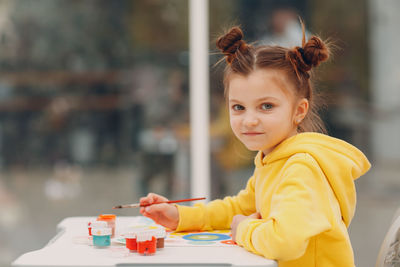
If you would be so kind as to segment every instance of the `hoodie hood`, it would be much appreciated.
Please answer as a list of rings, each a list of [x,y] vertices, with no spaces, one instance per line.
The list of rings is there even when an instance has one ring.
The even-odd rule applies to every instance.
[[[317,162],[324,173],[339,203],[343,219],[348,227],[355,212],[356,198],[356,193],[354,180],[367,172],[371,166],[365,155],[358,149],[352,145],[342,140],[318,133],[301,133],[287,139],[277,146],[271,153],[264,157],[262,152],[260,151],[254,160],[257,168],[271,163],[278,160],[287,159],[293,155],[299,153],[306,153],[312,156]]]

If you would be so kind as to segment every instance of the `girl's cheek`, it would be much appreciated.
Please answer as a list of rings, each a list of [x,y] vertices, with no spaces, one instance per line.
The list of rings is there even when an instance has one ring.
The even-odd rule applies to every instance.
[[[231,126],[231,127],[234,131],[240,127],[240,119],[236,118],[231,118],[230,122]]]

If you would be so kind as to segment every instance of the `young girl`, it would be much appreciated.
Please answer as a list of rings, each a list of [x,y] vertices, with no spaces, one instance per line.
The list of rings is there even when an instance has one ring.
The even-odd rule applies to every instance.
[[[364,174],[370,167],[370,163],[361,151],[346,142],[323,134],[325,130],[316,110],[310,70],[329,58],[329,49],[319,37],[312,36],[306,43],[303,30],[302,47],[286,48],[278,46],[254,46],[244,43],[242,31],[235,27],[217,40],[217,46],[226,57],[227,65],[224,75],[224,84],[229,108],[231,128],[236,136],[250,150],[259,151],[255,159],[255,168],[253,176],[248,180],[246,188],[235,196],[213,201],[207,204],[196,204],[192,207],[167,204],[154,204],[140,210],[142,214],[171,229],[179,231],[225,229],[231,228],[233,238],[239,245],[252,252],[277,261],[280,267],[305,267],[312,266],[341,267],[354,266],[353,252],[347,230],[355,211],[356,195],[354,180]],[[151,193],[140,200],[141,204],[166,202],[164,197]]]

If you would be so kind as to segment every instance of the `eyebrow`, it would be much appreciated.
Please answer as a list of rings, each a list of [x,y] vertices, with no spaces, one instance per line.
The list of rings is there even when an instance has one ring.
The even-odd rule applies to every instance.
[[[268,96],[267,97],[263,97],[256,100],[260,102],[262,101],[269,100],[276,100],[274,101],[279,100],[277,98]]]
[[[260,102],[268,100],[273,100],[277,101],[278,99],[274,97],[266,96],[268,97],[263,97],[256,100],[258,102]],[[234,99],[230,99],[229,102],[239,102],[239,103],[242,101]]]

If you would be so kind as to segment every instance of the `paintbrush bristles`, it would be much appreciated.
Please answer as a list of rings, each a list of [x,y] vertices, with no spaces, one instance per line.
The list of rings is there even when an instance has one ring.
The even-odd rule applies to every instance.
[[[140,204],[139,203],[134,203],[136,204],[123,205],[119,205],[112,208],[114,209],[129,208],[133,208],[140,207]]]
[[[183,199],[177,200],[170,200],[162,202],[156,203],[150,203],[141,205],[140,203],[131,204],[125,205],[119,205],[112,208],[114,209],[129,208],[144,207],[149,206],[155,204],[160,204],[164,203],[169,204],[173,203],[188,202],[190,201],[203,200],[207,198],[203,197],[202,197],[200,198]]]

